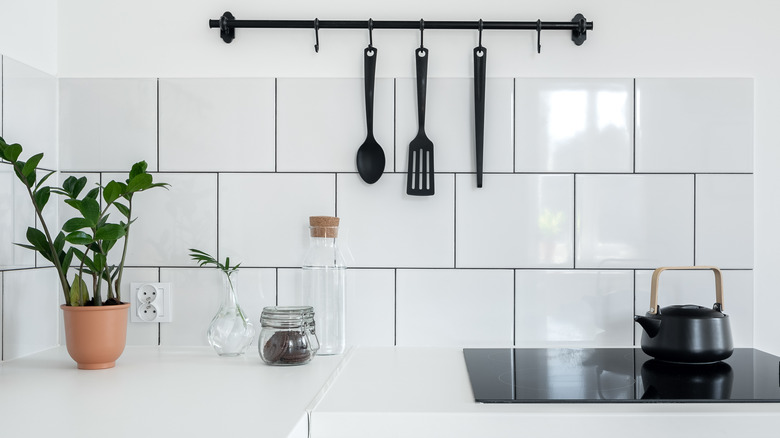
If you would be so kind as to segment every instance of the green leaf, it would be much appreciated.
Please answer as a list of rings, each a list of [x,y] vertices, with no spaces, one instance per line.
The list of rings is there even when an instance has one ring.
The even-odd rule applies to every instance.
[[[63,253],[64,255],[60,261],[61,266],[63,272],[67,273],[68,270],[72,262],[72,261],[74,254],[74,248],[68,248],[70,249],[66,252],[68,253]]]
[[[145,173],[137,175],[129,180],[127,186],[126,190],[126,194],[130,194],[147,189],[152,185],[153,180],[152,175]]]
[[[129,179],[131,180],[137,176],[138,175],[146,173],[147,168],[147,164],[145,161],[141,161],[134,164],[131,169],[129,173]]]
[[[100,207],[98,203],[95,199],[89,197],[85,197],[82,201],[79,210],[85,219],[90,221],[92,227],[96,226],[99,219],[100,213]]]
[[[67,199],[66,198],[65,203],[77,210],[80,210],[81,208],[82,201],[81,201],[77,199]]]
[[[120,225],[116,224],[107,224],[102,227],[97,229],[95,236],[95,240],[117,240],[125,235],[125,228]]]
[[[70,233],[71,232],[79,230],[85,228],[91,228],[93,224],[87,220],[83,218],[75,217],[65,222],[62,227],[63,231]]]
[[[22,152],[22,147],[18,144],[12,144],[6,146],[3,151],[3,158],[8,161],[15,164],[19,156]]]
[[[85,195],[85,199],[90,199],[97,200],[99,195],[100,190],[99,187],[96,187],[91,190]]]
[[[51,171],[43,177],[35,186],[36,190],[52,175],[56,173],[56,171]]]
[[[66,241],[74,244],[83,245],[87,245],[93,242],[92,236],[84,232],[80,231],[76,231],[71,233],[66,236]]]
[[[130,217],[130,212],[129,208],[125,205],[121,203],[117,202],[116,201],[113,205],[119,210],[121,214],[128,218]]]
[[[122,187],[115,181],[110,181],[103,190],[103,197],[107,205],[109,205],[119,198],[122,192]]]
[[[43,153],[39,153],[29,158],[22,169],[22,173],[29,178],[30,175],[34,172],[43,156]]]
[[[23,174],[23,169],[25,165],[25,161],[18,160],[13,164],[15,174],[17,175],[18,179],[28,187],[33,187],[34,179],[32,180],[27,176]],[[32,177],[35,177],[34,172]]]
[[[37,249],[33,246],[25,244],[13,243],[16,245],[30,250],[37,251]]]
[[[83,252],[75,248],[72,248],[75,256],[81,262],[89,269],[93,272],[96,271],[93,263],[91,259]]]
[[[48,241],[44,233],[37,229],[36,228],[28,227],[26,235],[28,242],[34,246],[36,250],[46,257],[50,252]]]
[[[76,275],[70,289],[70,306],[82,306],[89,299],[87,285],[83,280],[80,275]]]
[[[68,196],[76,199],[86,185],[88,179],[85,177],[76,178],[75,176],[69,176],[63,183],[62,189],[67,192]]]
[[[48,201],[50,197],[50,187],[44,187],[34,192],[34,199],[35,205],[39,211],[42,211],[44,207]]]
[[[108,239],[102,241],[102,246],[104,253],[108,254],[110,251],[114,246],[118,240],[108,240]]]
[[[65,235],[63,232],[59,232],[53,243],[56,252],[59,253],[63,250],[65,241]]]
[[[93,256],[93,261],[94,265],[92,269],[96,272],[100,272],[105,268],[107,263],[106,256],[102,254],[95,253]]]

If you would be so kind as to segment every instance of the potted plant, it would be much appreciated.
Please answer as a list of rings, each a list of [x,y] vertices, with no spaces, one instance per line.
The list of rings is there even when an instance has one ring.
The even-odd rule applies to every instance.
[[[238,356],[244,353],[253,340],[255,332],[253,325],[249,322],[237,301],[237,274],[240,263],[230,266],[230,258],[226,257],[224,264],[219,262],[216,258],[198,249],[191,249],[190,257],[201,266],[212,265],[223,273],[223,292],[219,309],[210,324],[207,334],[208,342],[220,356]]]
[[[128,304],[122,302],[121,283],[130,232],[134,197],[137,193],[158,187],[168,187],[167,183],[154,183],[152,175],[147,172],[147,164],[143,160],[133,165],[125,182],[111,181],[104,186],[95,187],[80,197],[87,183],[86,177],[69,176],[59,188],[43,184],[56,171],[50,171],[38,179],[36,168],[43,156],[42,152],[32,156],[25,161],[19,159],[24,149],[18,144],[8,144],[0,136],[0,157],[12,164],[17,177],[25,187],[35,211],[39,227],[28,227],[26,234],[28,243],[18,245],[37,252],[53,264],[58,276],[65,303],[62,307],[64,314],[66,343],[69,353],[81,369],[112,368],[125,346]],[[52,193],[66,197],[64,201],[78,213],[63,224],[61,229],[55,235],[42,214]],[[108,254],[121,242],[121,258],[118,265],[108,264]],[[122,219],[117,222],[109,222],[110,213],[116,211]],[[86,279],[91,279],[91,295]]]

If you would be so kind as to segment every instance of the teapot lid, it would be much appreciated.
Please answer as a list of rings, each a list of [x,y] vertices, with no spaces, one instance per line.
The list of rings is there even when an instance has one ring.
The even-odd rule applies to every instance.
[[[712,308],[692,304],[678,305],[672,305],[664,307],[660,309],[660,315],[664,316],[668,316],[692,318],[722,318],[726,316],[721,310],[721,306],[720,303],[715,303]]]

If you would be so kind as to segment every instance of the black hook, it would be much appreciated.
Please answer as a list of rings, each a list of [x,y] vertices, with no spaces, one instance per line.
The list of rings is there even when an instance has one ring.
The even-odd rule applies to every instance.
[[[315,44],[314,49],[315,47],[315,52],[318,53],[319,51],[319,38],[318,34],[319,28],[319,22],[318,18],[315,18],[314,20],[315,40]]]
[[[369,39],[369,44],[368,48],[373,49],[373,21],[370,17],[368,21]]]
[[[482,43],[482,37],[483,25],[483,21],[481,18],[478,23],[479,38],[479,42],[478,46],[479,48],[483,48]]]
[[[536,24],[537,36],[537,53],[541,53],[541,40],[540,42],[542,28],[540,19],[538,19]]]
[[[423,49],[424,47],[423,41],[424,31],[424,20],[422,19],[420,19],[420,49]]]

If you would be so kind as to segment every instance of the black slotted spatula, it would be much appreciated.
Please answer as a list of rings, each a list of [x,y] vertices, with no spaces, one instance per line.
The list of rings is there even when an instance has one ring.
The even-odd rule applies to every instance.
[[[418,132],[415,138],[411,141],[409,146],[407,180],[407,195],[429,196],[434,194],[434,151],[432,141],[427,137],[424,129],[426,100],[428,53],[428,49],[422,47],[415,49],[418,115]]]

